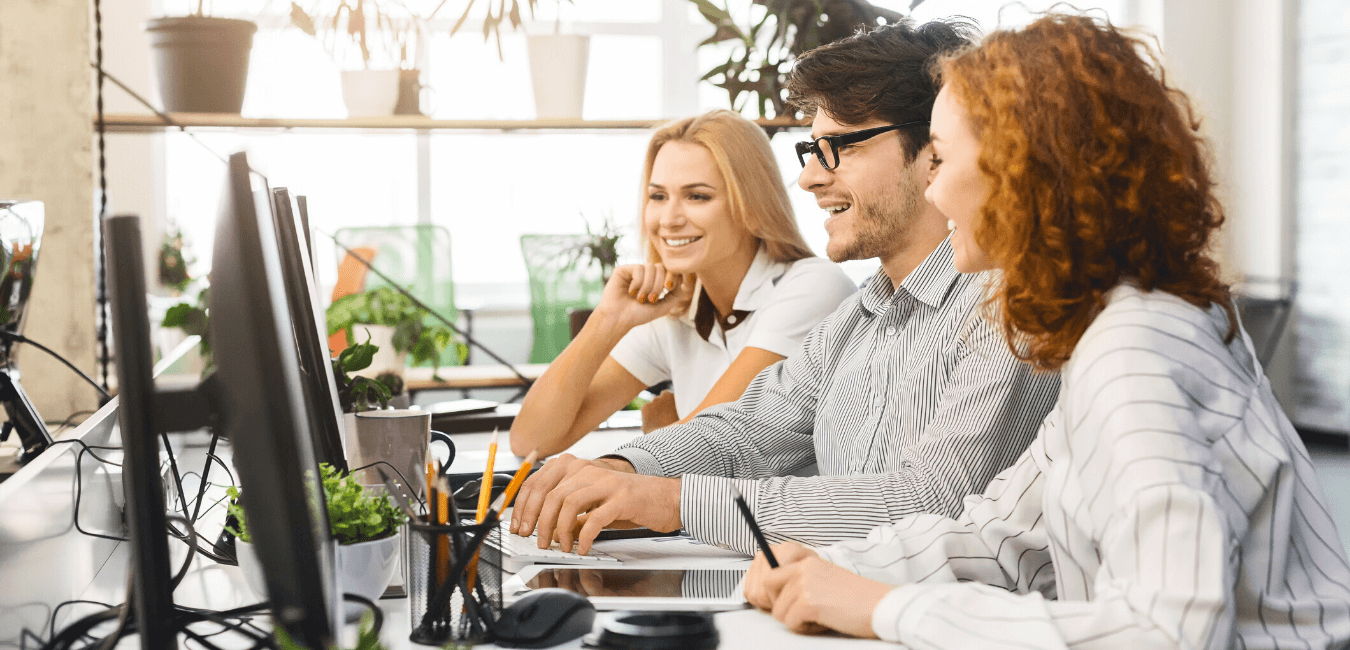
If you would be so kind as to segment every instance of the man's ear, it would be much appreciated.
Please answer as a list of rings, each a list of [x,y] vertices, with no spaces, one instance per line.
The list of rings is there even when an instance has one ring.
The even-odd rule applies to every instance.
[[[926,189],[932,179],[932,175],[930,167],[933,154],[933,146],[930,141],[920,149],[915,156],[910,165],[910,172],[918,174],[923,188]]]

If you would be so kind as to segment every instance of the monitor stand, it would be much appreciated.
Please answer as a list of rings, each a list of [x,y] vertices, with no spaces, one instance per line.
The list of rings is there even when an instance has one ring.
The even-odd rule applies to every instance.
[[[12,432],[17,431],[21,447],[21,451],[15,460],[18,465],[24,465],[52,444],[53,440],[36,409],[19,383],[17,370],[11,367],[0,368],[0,403],[2,403],[8,419],[0,429],[0,442],[7,440]]]

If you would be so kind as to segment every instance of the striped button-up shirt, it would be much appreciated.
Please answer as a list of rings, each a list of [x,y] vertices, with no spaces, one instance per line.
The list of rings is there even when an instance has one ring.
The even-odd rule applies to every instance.
[[[1225,345],[1226,313],[1217,306],[1206,312],[1167,293],[1146,293],[1125,284],[1112,292],[1108,305],[1084,334],[1063,372],[1063,395],[1028,451],[981,495],[969,497],[958,519],[921,514],[873,532],[869,537],[818,550],[822,557],[866,577],[897,585],[873,611],[873,630],[881,637],[916,649],[949,648],[1344,648],[1350,645],[1350,567],[1307,453],[1274,397],[1245,335]]]
[[[964,496],[978,492],[1026,448],[1058,394],[1058,376],[1034,373],[1013,357],[995,328],[979,315],[986,275],[963,276],[954,271],[950,242],[944,241],[895,289],[882,271],[809,334],[798,352],[760,373],[737,402],[709,408],[686,424],[666,427],[615,451],[645,475],[682,476],[680,504],[682,523],[695,538],[750,554],[756,550],[752,536],[729,496],[729,481],[734,481],[769,539],[821,544],[865,536],[870,529],[919,511],[956,515]],[[788,476],[816,462],[820,476]]]

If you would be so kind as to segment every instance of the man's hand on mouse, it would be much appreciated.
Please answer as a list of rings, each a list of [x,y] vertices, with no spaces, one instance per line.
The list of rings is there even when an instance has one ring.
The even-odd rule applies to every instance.
[[[608,526],[632,524],[663,532],[678,530],[682,526],[679,507],[680,479],[637,475],[626,461],[616,459],[582,460],[568,454],[563,454],[547,462],[543,468],[523,484],[513,512],[511,531],[520,535],[528,535],[537,529],[540,548],[546,548],[555,537],[564,551],[572,552],[574,541],[578,543],[576,552],[586,554],[599,531]],[[573,522],[582,514],[587,514],[578,531],[573,525],[558,526],[558,522]]]

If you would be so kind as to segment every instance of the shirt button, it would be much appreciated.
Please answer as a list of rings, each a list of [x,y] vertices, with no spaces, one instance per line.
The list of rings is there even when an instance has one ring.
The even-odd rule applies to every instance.
[[[886,327],[885,334],[888,336],[895,336],[897,332],[897,328],[893,326]]]

